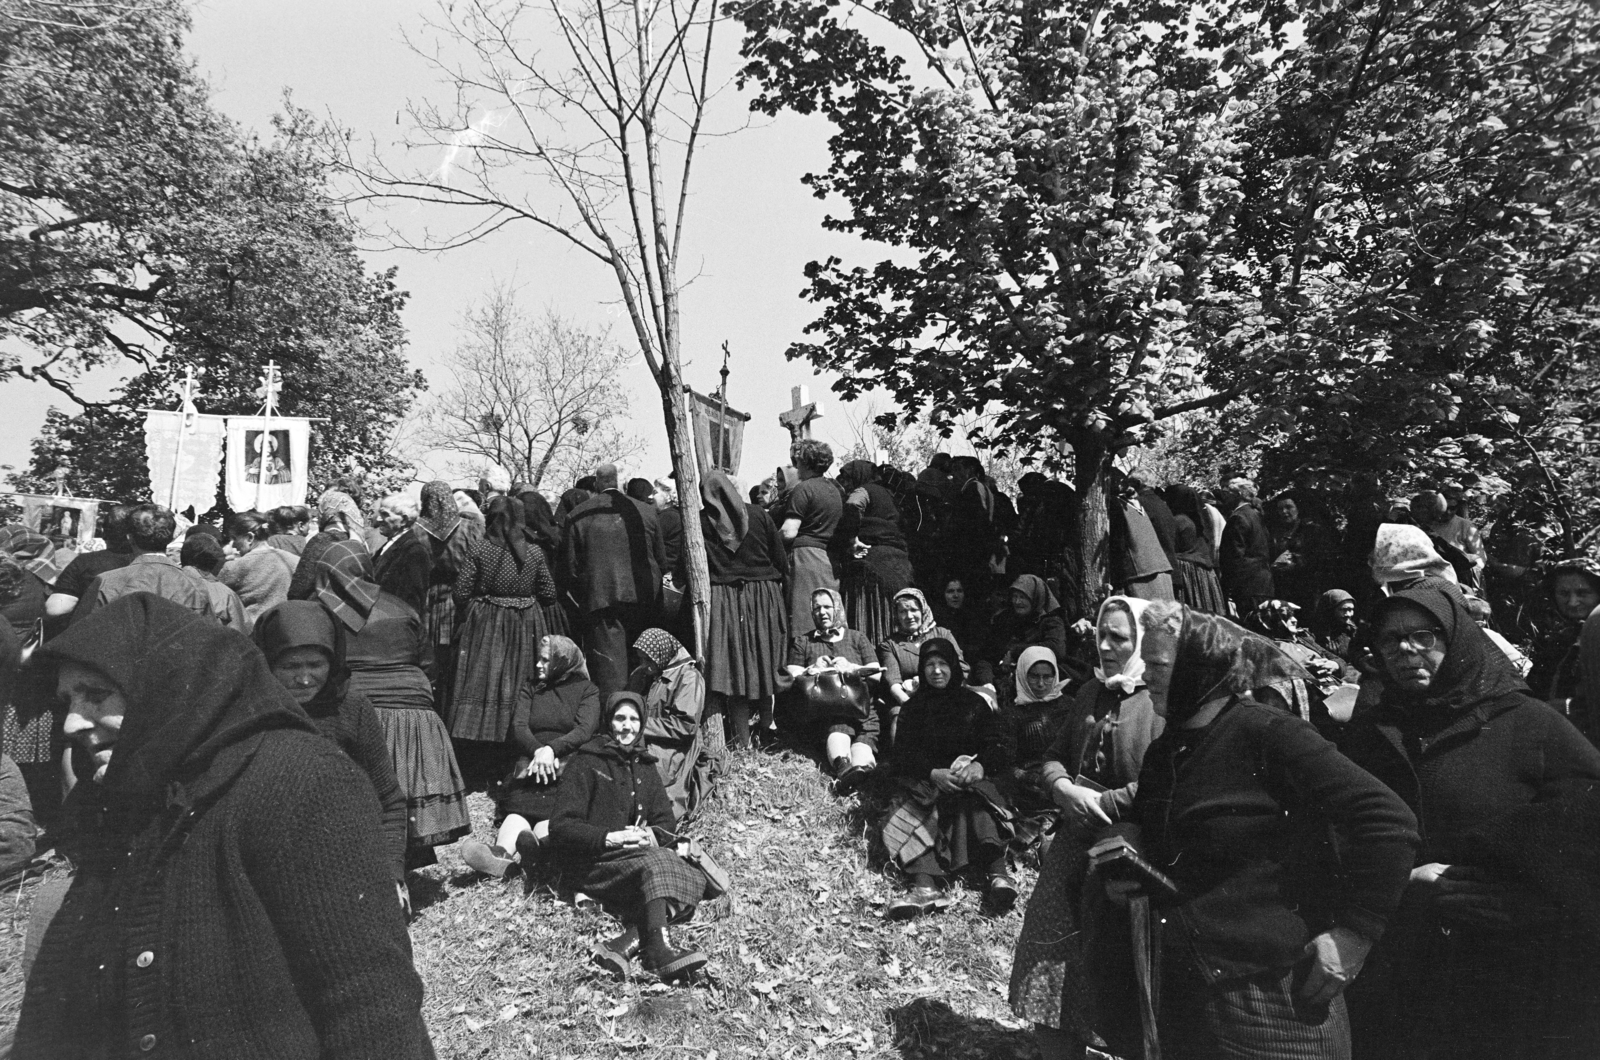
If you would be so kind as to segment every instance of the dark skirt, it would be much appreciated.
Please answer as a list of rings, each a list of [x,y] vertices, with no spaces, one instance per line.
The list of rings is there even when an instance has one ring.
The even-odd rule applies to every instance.
[[[672,851],[657,846],[640,850],[612,850],[592,858],[569,855],[564,862],[561,875],[563,883],[600,901],[608,913],[627,923],[637,923],[642,920],[645,904],[656,899],[666,899],[672,908],[674,920],[684,920],[705,897],[707,878],[699,868],[685,861]]]
[[[1174,573],[1175,589],[1178,601],[1196,610],[1224,616],[1228,614],[1227,602],[1216,571],[1180,558]]]
[[[789,605],[789,629],[794,630],[807,630],[812,627],[811,606],[813,593],[820,588],[839,589],[838,578],[831,558],[825,549],[803,546],[792,549],[790,557]]]
[[[849,628],[862,631],[871,643],[877,644],[894,635],[893,600],[895,594],[911,584],[911,568],[909,559],[901,549],[875,545],[868,559],[852,561],[845,567],[839,589],[844,599]]]
[[[399,785],[407,800],[408,848],[429,847],[451,842],[471,831],[471,822],[466,801],[466,788],[443,722],[432,710],[406,708],[394,709],[375,706],[374,710],[385,735]]]
[[[572,631],[573,627],[571,620],[565,608],[559,603],[543,605],[541,611],[545,626],[545,634],[562,636],[576,641]]]
[[[785,622],[786,617],[781,583],[776,580],[711,586],[709,631],[706,648],[706,679],[709,692],[745,699],[761,699],[776,693],[776,674],[785,658],[788,644]]]
[[[457,643],[457,675],[448,714],[450,735],[457,739],[502,743],[508,738],[518,691],[534,672],[538,643],[545,631],[542,609],[536,604],[523,607],[506,607],[478,598],[471,601]]]
[[[539,783],[530,778],[515,779],[510,775],[491,793],[496,802],[497,824],[510,814],[515,814],[523,817],[531,823],[552,819],[558,805],[559,781],[548,783]]]

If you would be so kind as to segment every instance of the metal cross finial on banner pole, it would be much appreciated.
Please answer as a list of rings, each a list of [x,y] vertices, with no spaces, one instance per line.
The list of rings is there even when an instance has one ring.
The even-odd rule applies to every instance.
[[[173,470],[169,485],[169,489],[166,507],[170,510],[175,509],[177,487],[182,466],[185,437],[193,431],[198,410],[194,407],[194,400],[197,395],[197,383],[193,367],[186,367],[184,380],[180,387],[180,417]]]
[[[729,362],[730,352],[729,343],[725,340],[722,345],[723,359],[720,371],[721,383],[719,391],[719,406],[717,451],[714,466],[727,469],[731,461],[731,448],[727,420],[727,385],[729,373]]]
[[[260,510],[268,469],[272,442],[271,427],[271,418],[276,409],[277,401],[281,388],[281,375],[274,361],[270,361],[255,392],[263,401],[262,411],[263,427],[260,437],[261,450],[259,455],[255,507]]]

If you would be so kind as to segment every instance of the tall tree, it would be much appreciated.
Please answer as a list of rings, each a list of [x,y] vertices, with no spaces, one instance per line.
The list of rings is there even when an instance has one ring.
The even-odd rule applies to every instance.
[[[523,0],[468,0],[441,5],[417,49],[447,84],[450,103],[413,102],[410,133],[401,148],[425,155],[423,168],[410,168],[398,159],[358,158],[347,135],[336,140],[342,164],[359,187],[354,202],[425,203],[449,207],[445,232],[391,232],[397,243],[436,251],[461,246],[519,222],[577,249],[611,276],[628,312],[639,350],[657,385],[684,512],[685,548],[695,612],[695,652],[701,655],[709,609],[709,583],[699,517],[699,473],[692,447],[681,370],[681,267],[691,177],[713,88],[709,74],[718,15],[716,0],[588,0],[550,5]]]
[[[515,289],[501,284],[463,313],[457,345],[445,362],[451,381],[429,402],[424,440],[433,447],[467,457],[473,471],[490,462],[509,470],[512,479],[538,488],[548,480],[567,484],[605,460],[625,463],[644,449],[642,441],[628,431],[630,401],[620,382],[634,356],[613,344],[607,332],[589,332],[549,310],[535,318],[518,304]]]
[[[1104,591],[1108,527],[1105,493],[1110,453],[1147,435],[1151,423],[1188,405],[1169,400],[1193,385],[1208,326],[1203,309],[1221,310],[1230,299],[1215,284],[1212,257],[1238,199],[1233,97],[1239,83],[1260,75],[1259,52],[1283,44],[1273,25],[1222,4],[1174,5],[1148,0],[1109,4],[1096,0],[868,0],[845,6],[830,0],[750,0],[737,9],[745,27],[743,76],[757,87],[756,110],[823,114],[834,127],[829,170],[804,177],[820,199],[837,197],[849,210],[823,224],[898,251],[868,269],[833,258],[807,265],[808,296],[821,313],[789,355],[841,373],[836,389],[849,399],[872,387],[887,389],[913,418],[925,409],[936,425],[972,408],[998,410],[981,441],[1025,450],[1070,444],[1082,509],[1082,584],[1068,587],[1076,606],[1089,607]],[[846,17],[863,9],[902,32],[906,47],[895,53]]]

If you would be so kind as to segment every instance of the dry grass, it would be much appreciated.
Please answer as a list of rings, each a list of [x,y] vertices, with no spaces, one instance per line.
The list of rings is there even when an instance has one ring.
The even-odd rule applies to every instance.
[[[673,931],[708,952],[712,962],[693,987],[672,989],[641,979],[619,982],[588,965],[588,946],[618,929],[608,916],[576,909],[558,897],[559,879],[489,881],[466,870],[453,847],[441,852],[441,864],[412,876],[418,917],[411,927],[417,966],[427,986],[426,1017],[440,1057],[503,1060],[632,1057],[937,1058],[941,1060],[1015,1060],[1035,1055],[1031,1039],[1006,1006],[1006,983],[1021,911],[994,918],[981,911],[978,894],[959,890],[949,911],[908,925],[886,921],[882,910],[898,886],[881,868],[881,849],[869,854],[868,834],[882,804],[877,791],[843,800],[832,797],[813,763],[795,755],[734,754],[715,800],[694,828],[734,878],[735,894],[702,906],[694,923]],[[20,922],[0,938],[0,1031],[15,1018]],[[492,812],[486,799],[474,795],[473,815],[485,835]],[[16,907],[25,923],[27,890]]]

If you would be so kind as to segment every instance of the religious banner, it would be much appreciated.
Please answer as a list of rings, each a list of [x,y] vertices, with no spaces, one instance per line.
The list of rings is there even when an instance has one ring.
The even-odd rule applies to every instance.
[[[726,471],[730,476],[737,475],[741,457],[744,425],[752,417],[727,406],[719,397],[708,397],[686,387],[697,455],[702,467],[709,466]]]
[[[96,534],[99,501],[91,498],[16,493],[10,497],[23,511],[22,523],[29,529],[48,537],[56,548],[80,551]]]
[[[226,493],[229,506],[240,511],[252,509],[262,511],[279,506],[304,504],[309,485],[309,449],[311,420],[307,418],[272,416],[232,416],[227,418]]]
[[[191,403],[186,403],[183,411],[150,411],[146,413],[145,430],[147,461],[151,479],[150,495],[153,501],[179,513],[192,507],[197,516],[215,507],[218,499],[219,473],[223,457],[226,432],[226,417],[199,414]]]

